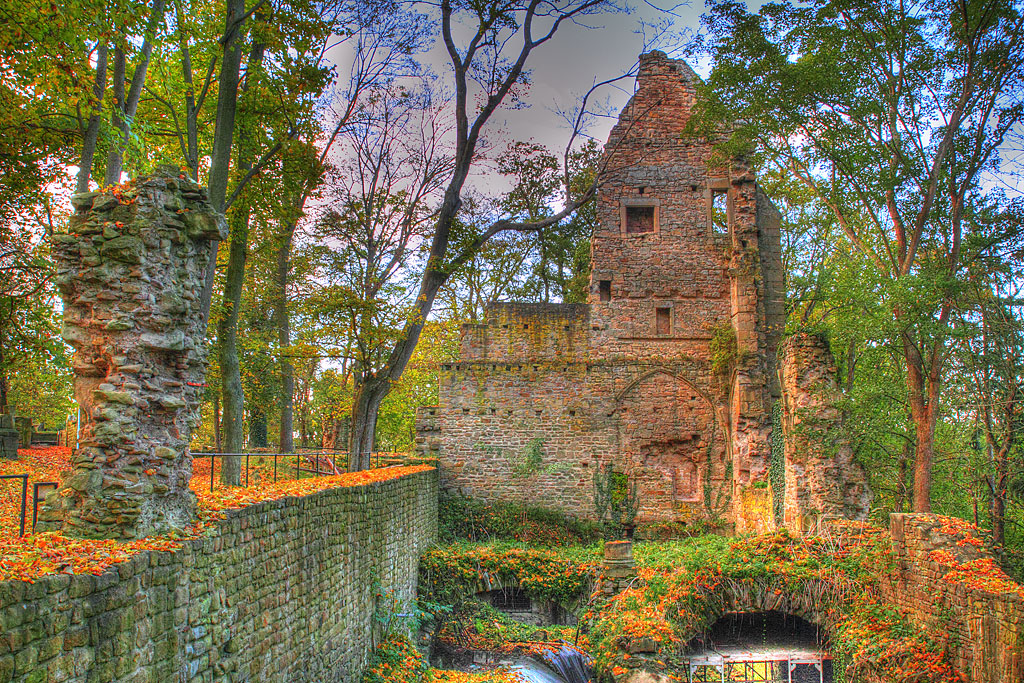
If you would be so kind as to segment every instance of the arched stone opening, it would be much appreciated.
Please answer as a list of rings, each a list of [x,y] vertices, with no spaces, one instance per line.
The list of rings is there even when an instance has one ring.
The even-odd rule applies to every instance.
[[[834,679],[833,664],[828,648],[827,634],[819,625],[795,615],[777,611],[756,611],[752,612],[726,612],[691,640],[686,646],[687,668],[687,680],[693,683],[728,681],[732,683],[832,683]]]
[[[667,369],[659,368],[645,373],[632,381],[616,395],[611,414],[616,417],[618,466],[636,475],[640,500],[638,519],[646,521],[685,521],[706,517],[728,517],[730,478],[727,462],[727,436],[712,398],[693,382]]]

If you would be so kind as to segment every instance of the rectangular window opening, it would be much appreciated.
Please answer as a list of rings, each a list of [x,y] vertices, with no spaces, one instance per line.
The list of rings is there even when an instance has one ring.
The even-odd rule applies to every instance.
[[[655,226],[654,222],[655,214],[655,206],[628,206],[626,209],[626,234],[637,234],[650,233],[654,232]]]
[[[711,218],[712,229],[714,234],[723,235],[728,235],[728,189],[712,189],[712,195]]]
[[[670,308],[664,307],[660,307],[656,309],[656,333],[659,335],[666,335],[670,334],[671,328],[671,313]]]
[[[599,300],[602,302],[607,302],[611,300],[611,280],[599,280]]]

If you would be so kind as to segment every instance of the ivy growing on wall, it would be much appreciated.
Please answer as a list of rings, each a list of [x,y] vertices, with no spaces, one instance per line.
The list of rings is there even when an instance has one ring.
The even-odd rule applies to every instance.
[[[782,406],[781,401],[777,400],[772,404],[772,425],[770,461],[769,468],[769,478],[772,486],[773,502],[773,509],[776,525],[782,525],[784,518],[785,482],[785,466],[784,439],[782,421]]]

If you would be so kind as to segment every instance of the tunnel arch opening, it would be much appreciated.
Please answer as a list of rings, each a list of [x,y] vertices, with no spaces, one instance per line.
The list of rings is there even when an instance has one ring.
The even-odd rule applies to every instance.
[[[721,682],[738,683],[834,683],[834,672],[826,632],[817,624],[790,613],[770,610],[751,612],[726,612],[688,642],[686,648],[688,682],[693,683]]]

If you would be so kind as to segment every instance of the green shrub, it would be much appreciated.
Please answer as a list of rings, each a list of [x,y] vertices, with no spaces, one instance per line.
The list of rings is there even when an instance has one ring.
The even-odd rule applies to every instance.
[[[460,540],[478,541],[501,540],[513,540],[533,545],[550,546],[586,545],[600,538],[600,526],[596,523],[576,518],[557,511],[535,506],[526,506],[511,502],[484,502],[442,492],[439,504],[439,535],[441,543],[449,543]]]

